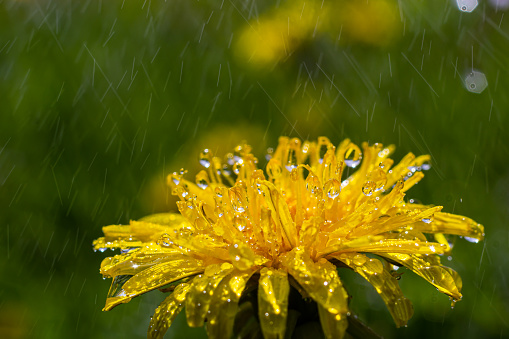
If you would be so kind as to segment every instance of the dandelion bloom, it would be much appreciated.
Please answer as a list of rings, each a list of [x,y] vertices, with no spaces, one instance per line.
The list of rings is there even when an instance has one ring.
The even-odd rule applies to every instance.
[[[184,306],[188,324],[194,327],[205,326],[210,338],[230,338],[240,302],[249,293],[256,296],[257,320],[265,338],[283,338],[286,330],[291,291],[316,302],[320,322],[326,338],[342,338],[349,323],[348,295],[341,282],[340,275],[343,269],[351,269],[367,280],[382,297],[397,326],[405,325],[413,313],[411,302],[402,294],[393,266],[403,266],[416,273],[454,300],[461,299],[461,279],[454,270],[441,265],[439,255],[448,253],[451,249],[444,234],[458,235],[478,241],[484,237],[483,226],[468,218],[441,212],[442,207],[407,203],[404,194],[423,177],[422,170],[429,167],[429,156],[406,155],[395,167],[389,156],[395,147],[364,143],[361,149],[346,139],[337,148],[322,136],[316,143],[281,137],[277,149],[270,154],[265,173],[257,167],[257,161],[248,145],[239,146],[222,161],[208,150],[201,152],[200,161],[205,169],[196,175],[196,184],[184,179],[185,172],[171,174],[167,179],[174,193],[180,197],[178,204],[179,214],[160,214],[147,217],[124,226],[108,226],[103,229],[105,236],[93,242],[96,249],[121,248],[122,254],[104,259],[100,270],[103,275],[114,279],[103,310],[108,310],[141,294],[156,289],[172,292],[156,310],[149,327],[148,337],[161,338]],[[352,168],[359,168],[347,177]]]

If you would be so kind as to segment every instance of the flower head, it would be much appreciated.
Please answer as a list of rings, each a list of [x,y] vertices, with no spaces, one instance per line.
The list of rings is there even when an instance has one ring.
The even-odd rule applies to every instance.
[[[384,147],[380,144],[358,146],[345,139],[337,148],[322,136],[316,143],[281,137],[277,149],[270,154],[265,173],[257,167],[257,161],[248,145],[239,146],[222,161],[204,149],[199,159],[205,169],[196,175],[196,184],[184,179],[185,171],[171,174],[167,179],[174,193],[180,197],[178,204],[179,214],[160,214],[133,221],[127,226],[109,226],[104,228],[105,237],[93,242],[96,249],[121,248],[122,254],[104,259],[100,273],[113,279],[104,310],[108,310],[150,290],[173,291],[156,310],[149,328],[149,337],[162,337],[177,314],[184,308],[189,326],[203,326],[207,321],[207,331],[210,337],[230,337],[241,298],[248,293],[257,293],[258,319],[264,338],[284,338],[287,322],[290,289],[296,289],[303,297],[315,300],[324,335],[329,338],[342,338],[348,325],[349,297],[340,280],[341,269],[351,269],[367,280],[376,290],[386,304],[397,326],[405,325],[413,313],[412,304],[403,295],[392,266],[405,266],[455,300],[461,299],[461,279],[455,271],[440,264],[440,256],[451,250],[444,234],[458,235],[478,240],[484,238],[483,226],[468,218],[441,212],[442,207],[407,203],[404,194],[424,176],[422,170],[429,168],[429,156],[406,155],[395,167],[389,156],[394,151],[394,146]]]

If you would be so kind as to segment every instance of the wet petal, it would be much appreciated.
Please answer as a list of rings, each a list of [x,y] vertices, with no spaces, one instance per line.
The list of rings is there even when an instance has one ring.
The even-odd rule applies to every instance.
[[[112,278],[118,275],[135,275],[145,269],[157,264],[174,260],[182,259],[186,258],[179,250],[162,248],[156,245],[149,245],[141,248],[135,249],[127,253],[106,258],[102,261],[100,271],[103,276]]]
[[[444,254],[445,246],[439,243],[415,240],[386,239],[385,236],[367,236],[350,241],[349,241],[325,248],[322,252],[319,252],[319,256],[324,256],[332,254],[359,252],[399,253],[418,254]]]
[[[348,297],[337,274],[336,267],[326,260],[322,258],[318,262],[314,263],[302,247],[297,247],[281,256],[279,261],[283,266],[295,279],[301,286],[313,299],[330,313],[334,315],[338,315],[339,321],[348,313],[347,299]]]
[[[224,263],[222,264],[216,264],[208,266],[204,274],[202,274],[193,279],[192,287],[190,289],[186,298],[186,315],[189,326],[194,327],[199,327],[203,326],[207,313],[209,309],[213,294],[216,294],[216,289],[221,281],[234,269],[232,265],[228,263]]]
[[[137,247],[141,246],[145,243],[154,243],[165,233],[171,232],[173,230],[187,227],[191,227],[190,222],[179,214],[169,213],[164,214],[157,214],[145,217],[137,221],[130,221],[130,225],[114,225],[103,227],[104,238],[97,239],[93,244],[95,249],[110,248],[124,248]]]
[[[366,225],[361,224],[348,233],[348,238],[354,238],[369,235],[374,235],[405,228],[409,225],[427,218],[432,218],[435,213],[439,212],[443,208],[440,206],[430,208],[426,208],[422,210],[415,210],[411,212],[394,216],[389,218],[382,218],[370,223]]]
[[[230,245],[229,250],[230,259],[232,263],[237,269],[242,270],[246,270],[252,268],[256,266],[260,266],[264,264],[270,260],[260,255],[255,254],[253,250],[249,246],[244,243],[237,243],[239,244]]]
[[[281,270],[277,270],[268,268],[263,268],[260,273],[260,277],[258,291],[258,306],[260,323],[263,333],[265,339],[276,338],[284,338],[285,334],[288,308],[288,298],[290,289],[288,279],[287,273]]]
[[[106,300],[105,311],[109,310],[121,303],[127,303],[134,297],[154,289],[179,280],[188,276],[203,272],[204,269],[201,261],[191,258],[175,260],[153,266],[137,274],[128,280],[119,288],[115,296],[110,297]]]
[[[435,286],[439,291],[448,295],[457,300],[461,299],[462,296],[460,292],[462,285],[460,276],[453,270],[447,267],[441,266],[439,257],[435,255],[428,256],[416,254],[406,254],[384,253],[374,253],[393,261],[410,269]]]
[[[162,339],[175,318],[180,312],[184,306],[185,296],[192,285],[185,283],[177,286],[173,292],[159,305],[150,321],[147,337],[150,339]]]
[[[380,295],[385,303],[398,327],[406,325],[407,321],[413,316],[413,310],[411,302],[404,296],[399,286],[398,282],[384,266],[379,260],[370,258],[363,254],[357,253],[348,253],[334,257],[344,263],[368,281],[376,290]]]
[[[320,321],[324,334],[327,339],[338,339],[343,338],[345,333],[348,326],[348,320],[346,315],[334,314],[328,311],[323,306],[319,304],[318,307]]]
[[[291,246],[295,246],[298,240],[295,224],[290,213],[288,206],[278,190],[274,185],[267,181],[259,181],[259,188],[263,193],[263,197],[268,208],[270,209],[272,217],[275,223],[277,228],[280,228],[285,239]]]
[[[442,233],[458,235],[474,239],[477,241],[483,240],[484,236],[484,227],[480,224],[469,218],[463,216],[443,212],[435,213],[432,222],[428,223],[420,223],[414,227],[421,232],[432,233]]]
[[[255,271],[243,271],[245,272],[236,271],[222,280],[214,292],[210,305],[210,307],[207,318],[207,334],[210,339],[217,338],[230,338],[232,331],[235,318],[238,308],[238,303],[247,282]]]

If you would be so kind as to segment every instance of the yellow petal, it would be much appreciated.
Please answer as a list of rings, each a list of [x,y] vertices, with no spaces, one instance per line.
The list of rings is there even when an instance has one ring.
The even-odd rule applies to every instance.
[[[328,311],[322,305],[318,304],[318,309],[319,313],[320,321],[326,339],[340,339],[344,337],[346,330],[348,326],[348,320],[346,315],[338,314],[334,314]]]
[[[186,298],[186,315],[189,326],[194,327],[199,327],[203,326],[213,295],[216,291],[217,287],[223,278],[233,271],[233,266],[228,263],[209,265],[205,273],[194,278],[191,289],[190,289]]]
[[[466,237],[475,242],[481,241],[484,237],[484,227],[480,224],[469,218],[463,216],[451,214],[443,212],[434,213],[434,219],[429,223],[420,223],[416,225],[416,229],[422,232],[433,233],[442,233],[458,235]]]
[[[402,253],[433,254],[444,254],[445,246],[439,243],[415,240],[388,239],[384,236],[366,236],[355,240],[345,242],[340,244],[328,247],[317,254],[320,256],[324,256],[332,254],[359,252]]]
[[[120,238],[119,239],[115,239],[103,237],[98,238],[93,241],[93,247],[94,251],[100,250],[99,251],[103,252],[107,249],[115,249],[117,248],[126,249],[144,246],[144,243],[133,238],[128,236]],[[117,226],[120,227],[129,227],[127,226]],[[112,226],[107,226],[110,227]]]
[[[168,233],[175,229],[186,228],[190,228],[192,224],[179,214],[169,213],[165,214],[157,214],[145,217],[138,221],[130,221],[130,225],[114,225],[103,227],[104,238],[97,239],[93,244],[95,250],[103,250],[107,248],[126,248],[139,247],[146,243],[155,243],[164,233]]]
[[[143,270],[160,263],[184,258],[184,255],[178,250],[170,248],[165,248],[155,245],[149,245],[132,250],[126,253],[105,258],[101,264],[100,272],[103,276],[112,278],[118,275],[135,275]]]
[[[435,206],[437,207],[427,208],[426,206],[424,210],[417,210],[407,213],[386,218],[382,218],[366,225],[360,225],[347,234],[349,238],[355,238],[367,235],[375,235],[403,228],[409,225],[427,218],[432,218],[435,213],[439,212],[442,208],[442,206]]]
[[[157,213],[159,214],[154,214],[146,216],[137,221],[166,226],[172,228],[181,228],[189,224],[187,220],[178,213]]]
[[[291,216],[288,206],[278,190],[273,184],[267,181],[258,181],[259,188],[267,205],[271,212],[272,217],[276,225],[276,227],[281,229],[285,240],[289,243],[290,246],[295,246],[298,240],[295,224]]]
[[[158,306],[150,322],[147,337],[150,339],[162,339],[175,318],[180,312],[184,305],[185,297],[191,285],[186,283],[177,286],[173,292]]]
[[[429,256],[414,254],[377,253],[374,253],[393,261],[410,269],[435,286],[439,291],[448,295],[457,300],[461,299],[462,296],[460,292],[462,287],[462,283],[459,274],[450,268],[441,266],[439,257],[435,255],[429,255]]]
[[[376,290],[380,295],[385,303],[398,327],[406,325],[407,321],[413,316],[413,310],[411,302],[404,296],[399,286],[398,282],[384,266],[379,260],[370,258],[363,254],[357,253],[346,253],[334,257],[344,263],[368,281]]]
[[[135,275],[122,285],[115,288],[115,294],[111,296],[106,300],[106,304],[103,310],[107,311],[120,304],[129,302],[134,297],[154,289],[189,276],[203,272],[204,269],[201,261],[191,258],[186,258],[163,263],[151,267]],[[116,276],[120,278],[125,276]],[[115,284],[115,278],[112,286]]]
[[[232,273],[227,277],[222,280],[213,294],[207,318],[207,334],[210,339],[217,338],[230,338],[232,331],[235,318],[238,308],[238,303],[247,282],[255,271],[247,271],[242,272],[238,271]]]
[[[264,264],[270,260],[260,255],[254,253],[252,249],[248,245],[244,243],[237,243],[239,244],[230,245],[229,250],[230,259],[232,263],[237,269],[241,270],[247,270],[255,266],[260,266]]]
[[[269,268],[263,268],[260,273],[260,277],[258,289],[258,309],[261,328],[265,339],[280,338],[284,338],[285,334],[288,309],[288,300],[290,288],[288,280],[287,273],[283,271]]]
[[[348,311],[347,299],[348,297],[337,274],[336,267],[325,259],[321,258],[318,262],[314,263],[302,247],[297,247],[281,256],[279,261],[287,271],[316,302],[323,307],[330,313],[337,316],[335,321],[341,321],[346,315]]]

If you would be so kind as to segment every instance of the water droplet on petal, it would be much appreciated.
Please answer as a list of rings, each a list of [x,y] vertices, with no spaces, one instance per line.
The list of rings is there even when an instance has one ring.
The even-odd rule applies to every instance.
[[[199,161],[202,166],[206,168],[208,168],[210,167],[211,153],[209,150],[210,149],[204,149],[200,154],[200,159]]]
[[[363,194],[366,196],[371,196],[375,190],[376,186],[376,184],[372,181],[368,181],[363,185],[362,190]]]
[[[354,145],[351,145],[347,150],[345,153],[344,157],[346,166],[353,168],[357,167],[360,163],[362,159],[362,154],[358,146]]]
[[[287,170],[291,172],[293,169],[297,168],[298,162],[297,163],[296,151],[293,149],[289,149],[288,154],[287,162],[286,166],[285,166]]]
[[[324,188],[325,192],[326,192],[328,197],[332,199],[336,199],[339,195],[341,190],[341,184],[338,180],[334,179],[330,179],[326,184]]]
[[[173,243],[171,240],[170,236],[166,233],[162,235],[161,236],[157,241],[156,243],[161,246],[170,247]]]
[[[428,224],[432,223],[433,219],[433,217],[429,217],[427,218],[423,218],[421,221]]]
[[[271,159],[268,163],[266,169],[268,175],[270,179],[278,179],[281,175],[282,171],[281,166],[279,161],[275,159]]]

